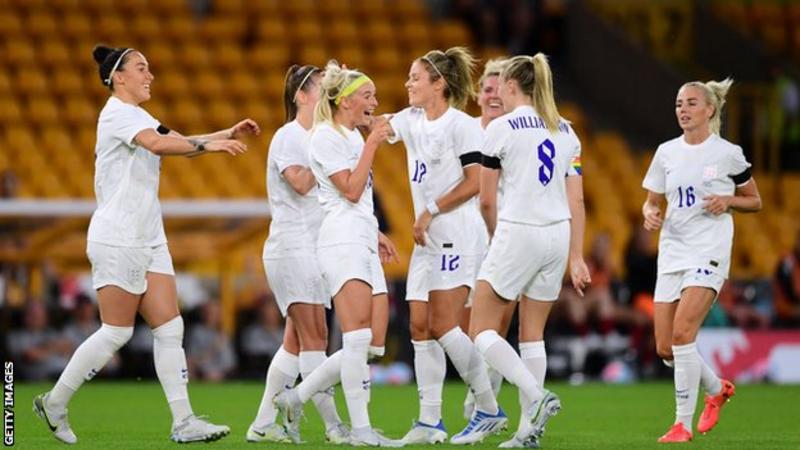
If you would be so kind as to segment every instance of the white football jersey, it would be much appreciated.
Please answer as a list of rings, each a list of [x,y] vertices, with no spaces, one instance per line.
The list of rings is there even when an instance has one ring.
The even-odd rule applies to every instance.
[[[733,195],[737,186],[749,182],[749,164],[744,157],[742,149],[713,133],[703,143],[695,145],[687,144],[682,136],[664,143],[659,146],[643,181],[644,188],[655,193],[665,194],[667,201],[667,210],[659,241],[658,273],[666,273],[689,269],[702,269],[711,271],[727,278],[729,272],[733,235],[733,220],[730,211],[717,216],[702,210],[705,203],[703,198],[709,195]]]
[[[98,120],[95,154],[95,173],[94,184],[97,206],[89,225],[87,240],[108,245],[122,247],[153,247],[166,243],[160,204],[158,197],[161,158],[133,141],[135,137],[141,130],[150,129],[157,130],[161,124],[141,107],[125,103],[112,94],[101,111]]]
[[[319,198],[324,214],[319,233],[318,247],[330,246],[342,244],[366,244],[370,249],[377,250],[378,238],[378,224],[373,207],[373,176],[371,171],[365,188],[358,202],[354,203],[347,200],[328,177],[344,170],[354,170],[362,154],[365,142],[358,130],[349,130],[343,127],[338,132],[331,124],[323,123],[315,126],[310,139],[310,166],[319,184]]]
[[[470,164],[479,164],[482,133],[479,123],[462,111],[450,107],[441,117],[432,121],[428,120],[423,109],[411,107],[403,110],[393,116],[390,123],[395,133],[390,143],[404,141],[407,152],[407,160],[412,197],[416,218],[426,210],[427,204],[442,197],[464,179],[463,166]],[[436,253],[450,253],[462,255],[482,255],[489,240],[479,212],[477,195],[452,210],[434,217],[428,230],[426,250]]]
[[[501,170],[499,183],[503,186],[503,195],[498,210],[498,220],[540,226],[552,224],[571,218],[567,197],[565,177],[582,174],[580,159],[581,144],[570,125],[563,120],[559,123],[558,132],[552,134],[532,106],[521,106],[508,113],[493,120],[487,127],[483,153],[487,160],[499,160]]]
[[[318,197],[318,189],[315,185],[307,194],[301,195],[294,190],[283,176],[284,170],[291,166],[309,167],[309,152],[308,148],[310,133],[295,120],[279,128],[273,137],[270,144],[267,163],[267,191],[272,219],[270,226],[269,235],[264,248],[263,257],[279,257],[302,252],[313,254],[316,247],[319,230],[323,214]]]

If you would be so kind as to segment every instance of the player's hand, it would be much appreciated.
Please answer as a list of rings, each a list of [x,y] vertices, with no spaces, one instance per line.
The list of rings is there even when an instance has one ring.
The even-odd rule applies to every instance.
[[[231,127],[229,135],[232,139],[239,139],[245,136],[250,135],[260,135],[260,128],[257,123],[253,120],[248,118],[241,121],[232,127]]]
[[[426,209],[416,220],[413,226],[413,232],[414,240],[416,244],[421,246],[425,246],[426,242],[426,233],[429,227],[433,217],[430,212]]]
[[[719,215],[726,212],[730,209],[733,197],[726,195],[710,195],[703,197],[705,204],[703,205],[703,209],[708,212],[714,215]]]
[[[591,282],[589,270],[583,259],[584,258],[575,258],[570,263],[570,274],[573,287],[582,298],[584,295],[584,289],[588,288]]]
[[[392,132],[391,126],[385,117],[378,117],[373,119],[369,127],[370,131],[366,141],[367,144],[375,145],[376,146],[388,139]]]
[[[378,247],[380,260],[384,264],[392,262],[399,263],[399,259],[397,250],[395,246],[391,240],[385,235],[379,231],[378,240]]]
[[[209,141],[204,145],[207,152],[226,152],[233,156],[236,156],[247,151],[247,145],[237,140],[230,140],[227,139],[223,140]]]
[[[646,203],[643,207],[644,225],[644,229],[648,231],[654,231],[659,230],[663,223],[662,213],[659,207]]]

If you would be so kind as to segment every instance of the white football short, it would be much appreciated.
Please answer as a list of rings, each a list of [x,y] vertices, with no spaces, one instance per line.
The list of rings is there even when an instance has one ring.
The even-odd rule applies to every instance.
[[[695,268],[680,271],[658,274],[654,294],[654,301],[657,303],[671,303],[680,299],[682,291],[688,287],[706,287],[714,290],[716,299],[726,279],[709,268]]]
[[[264,267],[268,282],[272,290],[281,313],[285,317],[290,305],[295,303],[316,304],[331,308],[330,296],[321,271],[316,255],[310,254],[287,256],[263,259]]]
[[[387,290],[385,277],[378,253],[364,245],[356,244],[343,244],[333,246],[321,247],[317,249],[319,264],[331,298],[339,292],[347,281],[355,279],[361,280],[371,285],[373,295],[386,294]]]
[[[87,242],[87,255],[92,267],[92,286],[96,290],[109,285],[117,286],[132,294],[140,295],[146,292],[147,288],[146,272],[175,275],[171,257],[167,244],[163,244],[153,247],[119,247],[93,242]]]
[[[480,267],[481,257],[476,255],[464,255],[440,253],[433,253],[423,250],[419,247],[415,247],[410,260],[406,289],[406,301],[428,301],[429,291],[440,290],[448,290],[464,286],[473,291],[476,277]]]
[[[566,220],[546,226],[539,226],[499,221],[486,258],[481,266],[477,279],[487,281],[499,296],[507,300],[517,300],[520,294],[534,300],[545,301],[556,301],[559,295],[568,260],[570,233],[570,222]]]

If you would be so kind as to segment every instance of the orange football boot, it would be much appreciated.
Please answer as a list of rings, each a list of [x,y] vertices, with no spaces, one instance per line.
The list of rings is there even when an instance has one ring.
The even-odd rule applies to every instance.
[[[722,388],[719,394],[712,396],[707,394],[705,398],[705,405],[697,425],[698,432],[705,434],[713,428],[718,423],[721,407],[735,395],[735,385],[731,382],[725,379],[721,380]]]
[[[688,442],[692,440],[692,433],[686,430],[682,423],[678,422],[673,425],[665,434],[658,439],[658,443],[675,443]]]

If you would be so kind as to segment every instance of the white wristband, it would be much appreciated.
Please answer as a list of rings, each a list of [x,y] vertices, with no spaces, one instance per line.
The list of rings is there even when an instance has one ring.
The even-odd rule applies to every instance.
[[[440,211],[436,203],[436,201],[431,201],[426,205],[426,209],[429,211],[432,216],[434,216],[438,215]]]

